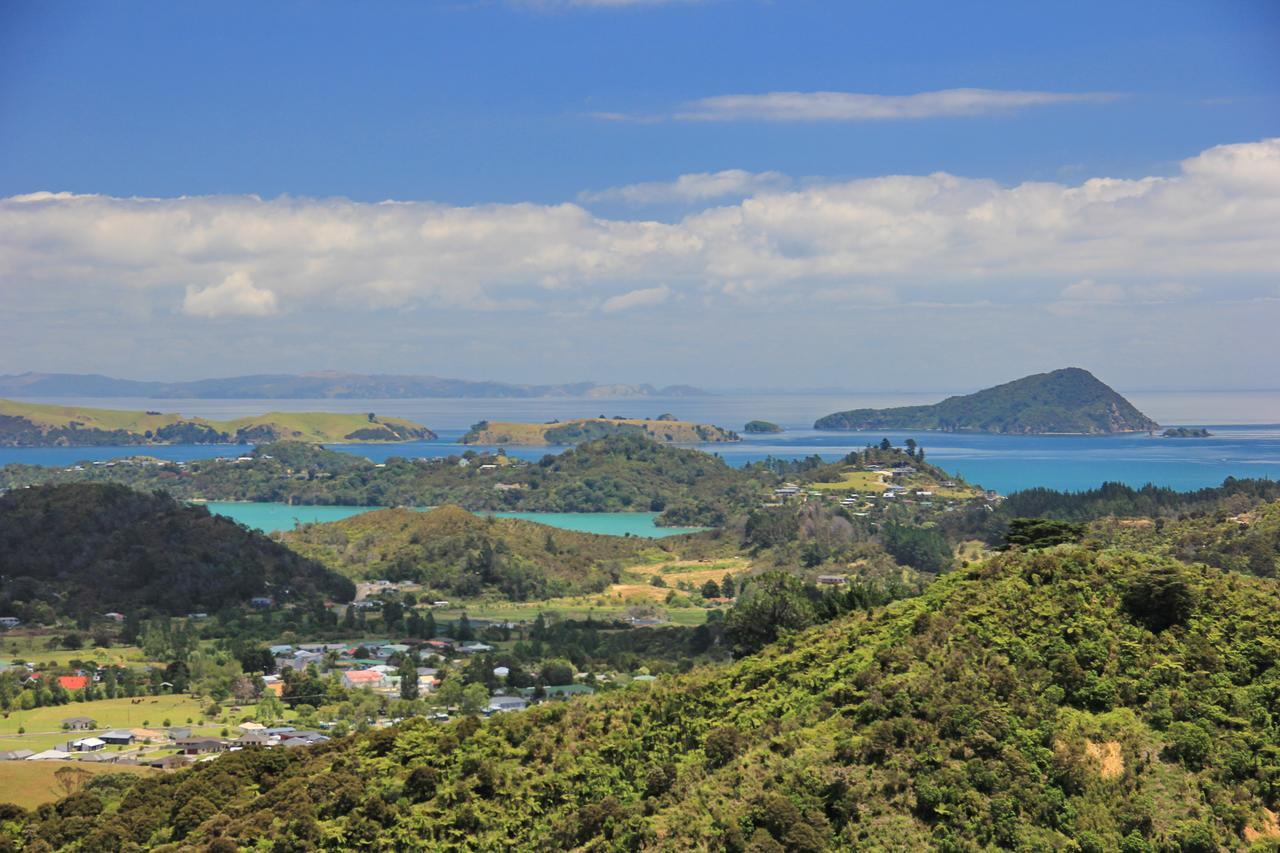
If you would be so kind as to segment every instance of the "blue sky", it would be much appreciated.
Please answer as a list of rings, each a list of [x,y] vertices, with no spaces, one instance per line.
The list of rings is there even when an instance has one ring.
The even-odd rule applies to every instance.
[[[922,337],[875,377],[877,387],[962,387],[1077,362],[1139,387],[1201,385],[1226,375],[1237,388],[1266,384],[1254,365],[1279,354],[1272,338],[1280,279],[1264,251],[1274,202],[1272,138],[1280,134],[1280,5],[1272,2],[1005,3],[699,0],[444,0],[414,3],[9,3],[0,8],[0,199],[1,294],[11,308],[1,320],[0,370],[92,370],[159,379],[241,371],[268,362],[285,369],[419,370],[475,378],[690,382],[741,386],[743,365],[764,385],[857,386],[872,382],[849,370],[900,344],[886,329],[914,324]],[[976,233],[964,224],[991,205],[1039,221],[1023,252],[1008,253],[1016,226]],[[1099,178],[1132,181],[1131,188],[1082,213],[1069,189]],[[182,341],[226,353],[215,369],[196,352],[146,364],[139,354]],[[779,341],[816,331],[838,344],[816,365]],[[1080,239],[1100,239],[1108,226],[1146,248],[1078,253]],[[1208,233],[1215,240],[1180,261],[1161,249]],[[971,183],[880,184],[878,180],[940,173]],[[1004,362],[943,355],[995,344]],[[1234,144],[1226,172],[1194,159]],[[1174,181],[1158,199],[1145,190],[1148,178]],[[1154,217],[1169,228],[1153,238],[1144,224]],[[1057,200],[1042,199],[1038,184],[1059,188]]]

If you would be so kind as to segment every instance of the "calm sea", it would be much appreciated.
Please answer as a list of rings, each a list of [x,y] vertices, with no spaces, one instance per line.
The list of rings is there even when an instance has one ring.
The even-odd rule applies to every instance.
[[[1035,486],[1083,490],[1111,480],[1140,486],[1150,482],[1183,490],[1218,484],[1227,477],[1280,477],[1280,391],[1249,392],[1151,392],[1126,395],[1142,410],[1164,425],[1207,426],[1215,435],[1205,439],[1169,439],[1140,435],[1094,437],[965,435],[936,433],[836,433],[812,431],[815,418],[842,409],[935,403],[940,394],[728,395],[698,398],[580,399],[279,400],[219,400],[77,399],[75,404],[120,409],[161,409],[193,416],[228,419],[275,410],[372,412],[409,418],[427,425],[440,435],[439,440],[398,445],[335,445],[334,449],[361,454],[379,462],[391,456],[437,457],[472,449],[455,444],[471,423],[481,420],[544,421],[596,415],[650,417],[669,412],[681,418],[738,429],[751,418],[774,421],[787,429],[783,434],[745,437],[743,443],[706,445],[702,449],[721,455],[729,464],[740,465],[769,456],[795,458],[817,454],[829,460],[887,437],[896,443],[913,436],[925,449],[927,459],[973,482],[1004,493]],[[178,461],[244,453],[243,446],[202,446],[0,449],[0,463],[60,465],[140,454]],[[510,455],[536,460],[555,448],[509,448]],[[69,403],[66,398],[36,402]]]

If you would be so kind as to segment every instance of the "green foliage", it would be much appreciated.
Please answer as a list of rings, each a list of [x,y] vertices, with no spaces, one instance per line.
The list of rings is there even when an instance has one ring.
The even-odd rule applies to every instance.
[[[891,522],[884,527],[882,539],[885,549],[898,562],[922,572],[939,573],[949,570],[954,562],[951,547],[946,538],[937,528],[910,526]]]
[[[1005,535],[1004,548],[1020,547],[1029,549],[1051,547],[1055,545],[1077,543],[1083,537],[1085,525],[1038,518],[1015,518],[1010,522],[1008,530]]]
[[[748,579],[740,592],[736,605],[726,620],[725,636],[732,644],[736,656],[752,654],[775,640],[785,631],[797,631],[812,625],[816,620],[816,615],[801,581],[791,573],[772,571]]]
[[[26,613],[45,601],[55,612],[74,615],[142,611],[177,615],[199,610],[211,611],[246,604],[251,597],[265,595],[306,604],[329,596],[349,599],[355,595],[351,582],[269,539],[199,507],[183,506],[164,494],[140,494],[119,485],[82,484],[31,488],[0,495],[0,561],[6,581],[0,589],[0,607]]]
[[[1052,433],[1081,433],[1090,434],[1152,430],[1158,425],[1126,400],[1087,371],[1079,368],[1068,368],[1026,377],[972,394],[952,397],[934,405],[879,409],[865,409],[840,412],[818,419],[814,429],[847,430],[882,430],[887,429],[965,431],[1023,434]]]

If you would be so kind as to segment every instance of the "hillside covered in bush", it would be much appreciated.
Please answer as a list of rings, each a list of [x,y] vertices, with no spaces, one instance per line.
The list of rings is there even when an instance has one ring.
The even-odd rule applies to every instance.
[[[12,814],[3,827],[14,843],[95,849],[180,843],[184,849],[231,850],[264,843],[279,849],[716,849],[760,851],[850,849],[1213,850],[1276,842],[1274,810],[1280,803],[1280,733],[1275,715],[1280,686],[1280,592],[1272,582],[1140,553],[1068,545],[1040,551],[1016,550],[943,576],[920,596],[795,633],[727,668],[707,669],[590,700],[441,725],[422,720],[306,750],[238,753],[178,774],[87,789],[36,814]]]
[[[652,542],[628,538],[579,533],[516,519],[484,518],[457,507],[447,506],[424,512],[402,509],[377,510],[329,524],[304,526],[279,536],[281,541],[297,552],[349,577],[416,581],[447,595],[474,596],[490,589],[513,601],[599,591],[617,579],[624,564],[637,562],[645,549],[654,547]]]
[[[279,602],[304,602],[329,597],[349,601],[355,591],[351,581],[271,540],[201,508],[183,505],[165,495],[140,493],[114,484],[71,484],[15,490],[0,496],[0,610],[27,621],[41,621],[41,614],[85,616],[111,611],[179,615],[247,604],[255,596],[271,596]]]

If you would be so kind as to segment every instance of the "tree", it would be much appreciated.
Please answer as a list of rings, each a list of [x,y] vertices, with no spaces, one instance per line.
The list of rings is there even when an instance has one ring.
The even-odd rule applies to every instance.
[[[550,685],[563,685],[573,683],[575,669],[572,663],[565,659],[561,658],[548,661],[543,665],[540,674],[544,683]]]
[[[733,598],[736,591],[735,583],[731,574],[726,573],[721,583],[721,596],[728,598]]]
[[[89,771],[79,767],[65,766],[57,769],[54,773],[56,783],[65,796],[79,790],[92,775]]]
[[[1042,518],[1016,518],[1011,520],[1005,536],[1003,551],[1013,547],[1032,549],[1050,547],[1055,545],[1079,542],[1085,531],[1085,525]]]
[[[474,633],[466,613],[462,612],[458,621],[456,631],[457,639],[463,641],[469,641],[474,639]]]
[[[780,571],[770,571],[749,580],[744,586],[734,607],[726,619],[725,636],[732,644],[736,656],[751,654],[777,639],[779,632],[800,630],[813,624],[817,620],[813,608],[805,593],[803,583],[793,575]]]
[[[256,708],[257,716],[264,722],[274,721],[283,718],[285,711],[284,702],[271,691],[267,691],[261,698]]]
[[[879,445],[880,450],[884,451],[888,451],[892,449],[892,443],[887,437],[883,438]]]
[[[489,700],[489,692],[482,684],[474,683],[465,687],[463,691],[461,706],[463,713],[470,714],[478,714],[487,707]]]
[[[720,586],[714,580],[708,579],[703,585],[701,589],[701,594],[704,599],[710,599],[719,597],[720,593]]]
[[[419,698],[419,686],[417,670],[417,661],[414,655],[407,653],[402,656],[398,672],[400,679],[400,698],[407,700],[414,700]]]
[[[906,447],[908,456],[914,458],[916,454],[917,443],[914,438],[907,438],[904,443],[905,447]]]
[[[938,573],[946,571],[952,567],[954,556],[950,545],[938,529],[890,523],[883,528],[882,543],[886,550],[897,562],[923,572]]]

